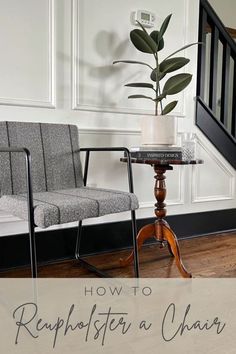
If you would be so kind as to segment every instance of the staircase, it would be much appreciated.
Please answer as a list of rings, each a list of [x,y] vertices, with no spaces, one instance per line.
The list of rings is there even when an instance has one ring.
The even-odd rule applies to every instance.
[[[200,0],[199,31],[199,42],[205,43],[199,46],[198,57],[197,99],[196,102],[196,124],[200,129],[208,138],[229,163],[236,169],[236,44],[207,0]]]

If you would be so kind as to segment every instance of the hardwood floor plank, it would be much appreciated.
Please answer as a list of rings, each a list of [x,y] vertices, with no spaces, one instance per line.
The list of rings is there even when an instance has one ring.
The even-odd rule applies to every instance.
[[[183,261],[187,269],[192,273],[193,277],[218,277],[236,277],[236,232],[204,236],[179,241],[180,248]],[[173,277],[180,277],[179,273],[174,260],[169,254],[167,247],[161,250],[158,245],[149,245],[143,247],[140,252],[140,271],[141,277],[154,277],[158,278]],[[69,277],[73,278],[82,277],[94,277],[97,276],[83,268],[81,264],[74,260],[66,260],[59,263],[44,265],[39,267],[39,277]],[[104,271],[107,271],[111,276],[118,277],[133,277],[133,266],[123,268],[119,266],[119,258],[129,255],[129,250],[125,251],[103,254],[95,256],[87,257],[87,260]],[[25,268],[20,269],[14,269],[0,273],[0,277],[30,277],[30,270]]]

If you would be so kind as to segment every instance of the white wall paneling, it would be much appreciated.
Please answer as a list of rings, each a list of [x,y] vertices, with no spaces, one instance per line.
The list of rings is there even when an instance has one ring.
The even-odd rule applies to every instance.
[[[153,102],[146,100],[128,100],[127,96],[134,90],[123,87],[126,82],[146,81],[150,74],[146,67],[124,64],[112,65],[113,60],[129,59],[145,61],[153,65],[153,55],[140,53],[133,46],[129,39],[129,31],[136,27],[130,23],[131,12],[144,7],[157,14],[155,25],[159,28],[163,20],[169,13],[173,13],[169,28],[166,33],[166,46],[159,56],[163,59],[168,55],[186,44],[186,13],[187,7],[186,0],[172,1],[160,7],[160,2],[153,0],[145,1],[145,7],[142,0],[129,0],[121,3],[115,7],[113,1],[107,0],[100,1],[94,0],[73,0],[72,43],[72,109],[119,113],[134,114],[153,114],[154,110]],[[179,93],[179,102],[174,113],[178,116],[184,116],[184,93]],[[125,26],[121,25],[124,21]]]
[[[199,137],[198,142],[198,154],[202,157],[204,161],[204,165],[199,166],[198,168],[194,168],[192,178],[192,203],[203,202],[226,200],[231,199],[232,201],[235,197],[235,173],[232,167],[219,156],[219,153],[212,148],[210,150]]]
[[[15,222],[16,220],[20,220],[12,215],[10,215],[4,212],[1,212],[0,217],[0,223],[6,223]]]
[[[54,66],[55,62],[54,57],[54,45],[55,41],[54,34],[54,0],[23,0],[19,1],[13,0],[0,0],[0,30],[3,35],[1,37],[1,45],[2,47],[0,61],[0,104],[8,105],[27,106],[54,108],[55,104],[55,99]]]

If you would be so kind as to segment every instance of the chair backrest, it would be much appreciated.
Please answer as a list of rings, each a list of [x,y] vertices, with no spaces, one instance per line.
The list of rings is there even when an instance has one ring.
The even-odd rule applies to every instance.
[[[38,192],[70,188],[81,187],[83,183],[80,156],[79,151],[78,130],[76,126],[72,125],[57,124],[14,122],[0,122],[0,147],[25,147],[30,151],[32,158],[32,165],[33,191]],[[0,187],[1,195],[8,194],[26,193],[25,160],[23,154],[15,153],[0,153]]]

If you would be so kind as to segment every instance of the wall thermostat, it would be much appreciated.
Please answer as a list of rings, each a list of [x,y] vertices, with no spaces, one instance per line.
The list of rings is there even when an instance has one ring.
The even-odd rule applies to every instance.
[[[139,21],[144,27],[153,27],[154,25],[155,17],[154,13],[144,10],[139,10],[132,12],[132,14],[131,15],[133,24],[137,25],[137,22],[135,21]]]

